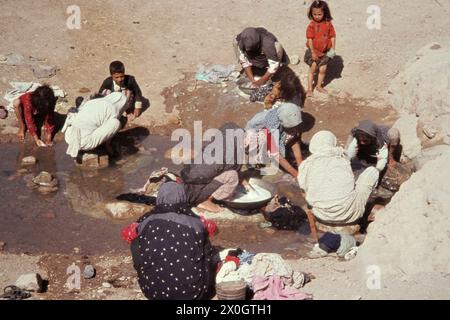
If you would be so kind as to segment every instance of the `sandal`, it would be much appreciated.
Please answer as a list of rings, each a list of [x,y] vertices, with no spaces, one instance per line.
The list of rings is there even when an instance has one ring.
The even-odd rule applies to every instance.
[[[16,286],[12,285],[11,285],[4,288],[4,294],[0,295],[0,300],[22,300],[31,297],[31,293]]]

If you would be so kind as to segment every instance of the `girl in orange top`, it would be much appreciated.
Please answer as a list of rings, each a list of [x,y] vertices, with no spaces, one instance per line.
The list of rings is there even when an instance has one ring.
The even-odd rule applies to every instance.
[[[328,92],[321,86],[326,76],[327,64],[331,58],[335,57],[335,41],[336,35],[335,30],[331,22],[332,18],[328,5],[325,1],[319,0],[313,2],[309,10],[308,16],[311,21],[306,31],[307,43],[308,48],[305,55],[304,61],[310,66],[310,70],[308,80],[308,85],[307,96],[311,98],[313,91],[313,80],[315,72],[319,69],[318,79],[316,87],[317,91],[324,93]]]

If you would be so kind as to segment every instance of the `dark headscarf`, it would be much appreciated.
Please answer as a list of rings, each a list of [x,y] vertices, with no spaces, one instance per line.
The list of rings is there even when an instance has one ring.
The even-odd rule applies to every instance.
[[[187,202],[187,198],[185,190],[184,184],[179,184],[175,182],[165,182],[160,188],[156,200],[156,205],[153,210],[141,216],[136,222],[140,223],[146,220],[150,216],[156,214],[174,212],[174,213],[183,214],[191,216],[197,216],[192,211]],[[142,226],[139,228],[142,229]]]
[[[388,142],[389,140],[387,136],[386,130],[381,130],[381,128],[371,121],[369,120],[363,120],[365,121],[361,121],[357,127],[353,128],[351,132],[354,137],[355,135],[357,130],[359,130],[366,133],[371,136],[375,138],[377,142],[377,148],[381,148],[384,144]]]
[[[181,204],[186,203],[187,199],[183,185],[172,182],[167,182],[162,185],[159,190],[156,201],[156,205],[163,205],[165,204],[170,205]]]
[[[260,34],[257,30],[256,28],[250,27],[243,30],[243,31],[238,37],[239,48],[244,52],[251,52],[255,53],[259,51],[260,51],[261,45],[261,38]]]

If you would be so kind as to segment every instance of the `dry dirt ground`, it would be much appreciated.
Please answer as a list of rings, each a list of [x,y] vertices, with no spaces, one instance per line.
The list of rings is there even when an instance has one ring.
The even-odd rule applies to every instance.
[[[170,101],[175,89],[185,86],[184,92],[188,92],[186,82],[193,84],[192,77],[199,64],[234,64],[234,55],[231,45],[233,37],[247,26],[264,26],[276,35],[290,55],[303,56],[305,48],[306,12],[309,1],[288,0],[256,1],[229,1],[209,0],[187,1],[155,1],[137,0],[124,2],[115,0],[95,1],[79,0],[75,3],[81,9],[81,30],[70,30],[66,27],[67,7],[75,2],[50,0],[36,1],[20,0],[16,1],[0,0],[0,56],[15,52],[41,59],[47,64],[59,66],[58,75],[44,81],[59,86],[67,92],[71,104],[84,87],[94,93],[108,74],[108,65],[113,60],[120,59],[125,63],[128,73],[135,75],[151,106],[134,124],[149,128],[152,133],[167,132],[179,123],[180,118],[186,121],[203,119],[220,120],[213,111],[193,113],[191,104],[195,94],[187,95],[179,101]],[[369,117],[388,124],[395,120],[396,114],[389,108],[388,87],[390,81],[419,48],[434,41],[448,47],[450,43],[450,2],[446,0],[376,0],[330,0],[337,35],[337,53],[343,58],[344,66],[341,75],[327,86],[331,94],[330,98],[320,96],[308,101],[305,110],[315,118],[315,125],[307,135],[325,127],[336,132],[342,142],[347,132],[360,117]],[[82,254],[42,256],[15,255],[0,252],[0,287],[10,284],[22,273],[39,271],[47,275],[49,282],[48,292],[34,298],[103,299],[141,299],[129,257],[107,255],[86,258]],[[335,257],[312,261],[302,260],[292,262],[296,269],[312,272],[317,278],[304,289],[319,299],[363,299],[397,297],[410,283],[397,282],[378,291],[356,290],[364,279],[352,273],[351,262],[340,262]],[[68,260],[81,266],[88,261],[99,267],[99,277],[89,282],[82,282],[82,291],[67,293],[63,288]],[[0,65],[0,93],[4,95],[11,81],[38,81],[29,68],[24,66],[15,67]],[[381,8],[381,30],[370,30],[366,27],[367,7],[374,4]],[[261,106],[242,104],[243,111],[235,107],[222,116],[244,120]],[[433,283],[429,287],[412,289],[410,298],[434,298]],[[0,123],[3,134],[15,132],[13,117]],[[302,63],[293,67],[305,84],[307,67]],[[214,90],[220,95],[222,88],[211,89],[204,84],[198,95],[202,99],[208,96],[207,90]],[[217,102],[212,99],[199,103],[203,109]],[[102,288],[102,282],[112,283],[111,288]],[[361,106],[371,106],[377,109],[367,109]]]

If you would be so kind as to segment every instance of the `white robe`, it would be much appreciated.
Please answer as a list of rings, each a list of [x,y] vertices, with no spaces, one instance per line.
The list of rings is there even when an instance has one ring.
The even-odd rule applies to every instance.
[[[327,137],[324,139],[311,139],[310,149],[313,154],[300,165],[298,180],[300,187],[306,192],[306,200],[312,208],[313,214],[319,219],[324,222],[339,224],[353,223],[363,216],[367,201],[377,182],[379,177],[379,173],[377,169],[373,167],[368,168],[361,174],[356,183],[351,168],[349,160],[345,157],[341,148],[336,147],[335,136],[330,137],[331,132],[327,132]]]
[[[126,97],[121,93],[113,93],[104,98],[91,100],[80,106],[77,113],[69,113],[62,131],[65,133],[65,139],[68,145],[67,154],[73,157],[77,157],[79,150],[90,150],[94,149],[113,137],[120,130],[120,123],[119,119],[123,111],[126,101]]]

